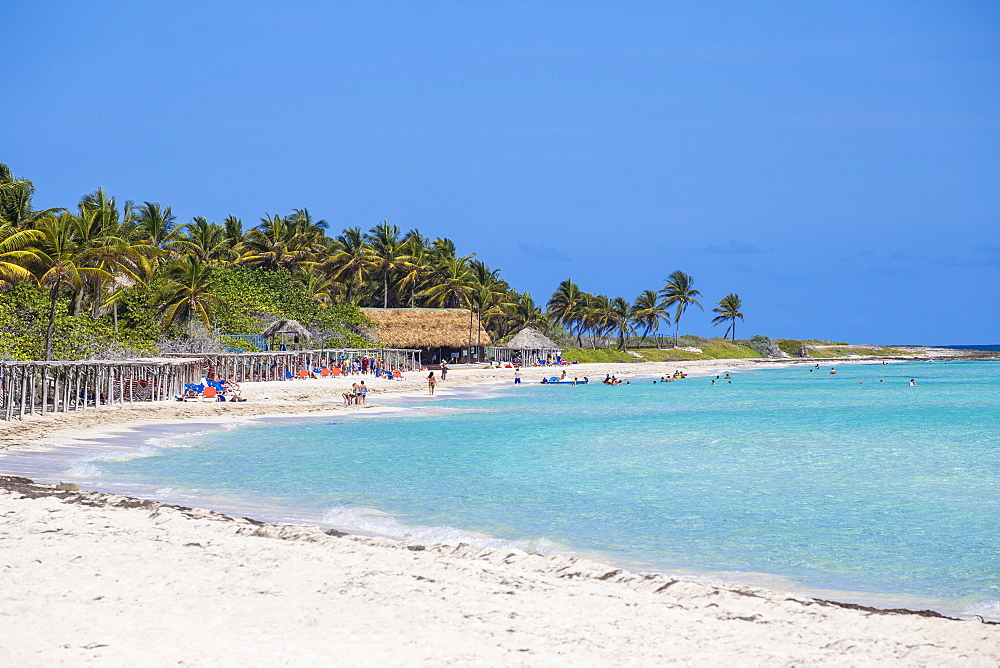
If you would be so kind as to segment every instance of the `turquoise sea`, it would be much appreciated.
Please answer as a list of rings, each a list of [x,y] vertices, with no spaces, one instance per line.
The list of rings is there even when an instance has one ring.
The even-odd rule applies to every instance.
[[[635,569],[784,588],[840,600],[1000,617],[1000,361],[937,361],[890,364],[837,365],[837,375],[829,374],[830,364],[730,372],[732,383],[700,376],[666,384],[640,377],[623,386],[505,386],[445,399],[379,399],[400,410],[386,414],[274,421],[183,436],[148,438],[139,457],[118,455],[73,465],[89,485],[210,506],[272,520],[295,520],[415,539],[501,542],[549,552],[572,552]]]

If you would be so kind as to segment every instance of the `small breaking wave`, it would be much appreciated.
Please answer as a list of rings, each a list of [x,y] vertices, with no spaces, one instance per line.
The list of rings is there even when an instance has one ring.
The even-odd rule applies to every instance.
[[[546,539],[526,540],[504,540],[447,526],[406,525],[390,515],[374,509],[337,506],[327,509],[322,516],[321,523],[351,532],[379,536],[398,540],[434,544],[457,545],[463,543],[469,544],[478,549],[489,548],[517,548],[527,552],[548,555],[571,555],[572,551]]]
[[[964,609],[962,614],[972,616],[979,616],[986,620],[993,621],[1000,621],[1000,600],[990,599],[977,604],[971,605]]]

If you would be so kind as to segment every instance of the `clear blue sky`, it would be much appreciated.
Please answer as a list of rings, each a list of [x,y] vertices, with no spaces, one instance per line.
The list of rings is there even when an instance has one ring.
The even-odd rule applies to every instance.
[[[740,294],[747,318],[739,333],[886,343],[1000,343],[1000,2],[980,2],[430,2],[40,2],[2,2],[4,103],[0,107],[0,160],[37,184],[37,206],[68,206],[101,185],[119,198],[169,203],[183,223],[198,214],[217,221],[232,213],[255,225],[261,215],[305,207],[334,227],[370,227],[382,219],[433,236],[449,236],[543,303],[559,281],[571,276],[584,290],[632,299],[677,268],[693,275],[707,311],[686,314],[682,331],[713,336],[709,310],[727,292]]]

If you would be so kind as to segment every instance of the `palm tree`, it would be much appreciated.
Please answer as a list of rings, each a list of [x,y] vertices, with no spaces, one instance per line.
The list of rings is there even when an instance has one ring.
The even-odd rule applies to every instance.
[[[670,317],[663,299],[653,290],[644,290],[636,299],[632,306],[632,318],[634,322],[644,328],[643,338],[648,339],[650,332],[658,330],[661,321],[669,327]]]
[[[592,348],[597,349],[597,340],[613,329],[613,319],[611,313],[610,301],[606,295],[584,293],[583,303],[580,310],[580,318],[582,326],[591,332],[592,340]]]
[[[43,234],[38,230],[33,229],[17,230],[8,223],[0,220],[0,289],[9,288],[20,283],[38,283],[28,267],[39,260],[34,247],[43,238]]]
[[[330,270],[332,279],[346,282],[346,300],[349,304],[354,302],[355,290],[365,281],[372,266],[372,259],[371,250],[365,242],[361,228],[353,227],[344,230],[334,240],[330,247],[327,260],[324,266]]]
[[[80,247],[80,230],[78,218],[71,213],[64,213],[58,216],[50,215],[40,221],[38,229],[43,236],[35,253],[40,271],[38,283],[49,287],[50,308],[45,340],[45,362],[51,359],[56,307],[60,294],[65,286],[77,291],[83,290],[85,279],[99,281],[112,280],[112,276],[105,268],[85,266],[88,249]]]
[[[186,238],[177,242],[178,246],[184,248],[186,252],[197,256],[202,260],[208,262],[223,262],[235,259],[236,255],[226,233],[226,228],[201,216],[194,216],[191,222],[183,226],[187,234]]]
[[[416,230],[411,230],[403,239],[406,254],[411,258],[403,269],[403,273],[399,277],[398,284],[401,290],[407,290],[409,294],[408,305],[413,308],[416,304],[417,296],[424,284],[430,279],[435,269],[435,255],[424,237]]]
[[[62,207],[52,208],[41,211],[33,210],[32,201],[35,189],[31,181],[15,178],[6,164],[0,163],[0,223],[6,222],[12,230],[22,230],[34,227],[41,218],[47,215],[64,211]]]
[[[674,346],[677,347],[679,339],[679,325],[683,312],[692,304],[696,305],[703,310],[700,303],[696,298],[702,294],[693,288],[693,278],[681,271],[674,271],[666,280],[665,288],[660,291],[664,298],[663,302],[665,307],[676,306],[674,318],[675,330]]]
[[[79,204],[79,214],[76,218],[78,230],[78,245],[83,265],[104,269],[113,279],[107,282],[100,273],[86,280],[86,287],[90,287],[92,316],[98,317],[104,304],[105,291],[112,295],[116,290],[142,283],[153,271],[150,260],[163,252],[154,246],[143,242],[140,238],[141,230],[135,217],[132,202],[126,202],[120,213],[115,199],[102,188],[84,197]],[[74,312],[79,312],[84,294],[82,289],[78,294]]]
[[[341,291],[341,286],[331,279],[332,278],[319,267],[314,267],[312,271],[302,277],[300,281],[302,288],[308,297],[317,304],[323,307],[330,307],[334,302],[334,295]]]
[[[147,243],[162,250],[171,251],[175,242],[183,238],[182,230],[176,225],[176,219],[173,214],[170,205],[164,208],[158,203],[152,203],[147,201],[137,209],[136,218],[140,228],[144,234]]]
[[[616,297],[610,301],[608,307],[608,322],[613,331],[617,331],[619,342],[619,346],[622,351],[626,351],[628,343],[629,336],[634,333],[632,310],[630,305],[623,297]]]
[[[508,323],[503,333],[505,335],[528,326],[538,329],[547,330],[551,325],[551,320],[534,302],[533,297],[527,292],[521,293],[511,290],[509,296],[510,301],[513,306],[509,312]]]
[[[328,227],[327,221],[323,220],[315,221],[307,208],[301,209],[294,209],[292,214],[286,216],[286,220],[298,224],[300,232],[314,239],[325,236],[325,232]]]
[[[452,308],[462,306],[470,306],[471,296],[475,289],[475,280],[469,267],[469,262],[473,256],[469,255],[461,258],[451,258],[445,261],[436,273],[432,285],[424,291],[423,295],[426,299],[428,305],[435,307]]]
[[[235,264],[274,270],[283,267],[295,274],[312,265],[317,253],[321,248],[320,243],[322,236],[311,224],[295,216],[283,217],[276,214],[272,216],[265,215],[261,220],[261,224],[249,231],[237,248],[241,253]]]
[[[737,319],[744,320],[744,315],[740,310],[743,301],[735,294],[731,293],[720,300],[718,304],[718,308],[712,310],[719,315],[712,319],[713,326],[727,322],[731,323],[724,334],[724,338],[732,330],[732,339],[735,344],[735,324]]]
[[[572,325],[577,324],[577,333],[578,345],[582,348],[582,339],[581,332],[582,324],[581,309],[585,304],[585,295],[571,279],[561,282],[547,303],[546,308],[548,314],[565,327],[571,330]]]
[[[475,306],[477,317],[482,326],[484,316],[491,321],[506,314],[513,305],[508,298],[509,285],[498,277],[499,270],[492,270],[483,262],[479,260],[472,260],[469,265],[473,286],[470,303]],[[477,340],[476,344],[477,354],[481,347],[480,328],[477,332]],[[470,309],[470,349],[471,343],[472,314]]]
[[[456,246],[451,239],[439,237],[434,239],[431,245],[435,258],[439,263],[457,256]]]
[[[244,240],[243,220],[233,215],[229,215],[223,222],[225,240],[230,249],[234,249],[238,244]]]
[[[399,270],[404,270],[408,268],[413,258],[406,253],[406,244],[400,240],[400,228],[396,225],[390,225],[384,220],[369,231],[365,238],[371,250],[371,262],[373,270],[382,277],[383,289],[383,308],[388,308],[390,276]]]
[[[212,273],[212,267],[196,256],[191,255],[167,269],[167,279],[159,299],[163,305],[165,318],[164,326],[168,327],[176,320],[187,323],[189,334],[193,334],[193,325],[196,318],[201,320],[207,329],[211,331],[215,310],[222,304],[221,300],[213,291],[217,283]]]
[[[0,201],[5,201],[9,194],[17,192],[26,187],[32,187],[32,183],[26,180],[20,179],[14,176],[8,165],[4,163],[0,163]],[[14,222],[5,218],[10,223]]]

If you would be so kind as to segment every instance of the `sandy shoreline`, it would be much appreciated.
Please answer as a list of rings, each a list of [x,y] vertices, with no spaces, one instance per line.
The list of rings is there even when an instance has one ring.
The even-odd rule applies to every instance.
[[[798,664],[806,662],[995,665],[1000,658],[1000,626],[909,614],[882,614],[761,589],[728,587],[635,574],[581,559],[530,555],[515,549],[479,550],[470,546],[421,545],[373,537],[327,535],[314,526],[275,525],[96,492],[57,492],[49,487],[8,480],[0,486],[0,571],[3,575],[0,611],[13,642],[0,642],[0,659],[6,664],[90,659],[100,663],[298,664],[323,660],[346,664],[491,663],[536,665],[556,660],[595,665],[672,661]],[[259,418],[373,413],[384,409],[338,407],[341,393],[355,378],[245,384],[246,404],[175,403],[106,407],[0,425],[0,449],[40,451],[74,442],[83,444],[142,425],[231,422]],[[568,367],[568,376],[662,375],[675,368],[704,373],[757,364],[746,360],[582,365]],[[513,381],[511,369],[453,371],[437,391],[442,402],[459,388],[484,388]],[[372,404],[384,393],[427,396],[424,375],[415,373],[402,382],[366,379]],[[526,369],[526,384],[553,374],[549,369]],[[841,359],[818,362],[823,366],[846,364]]]

